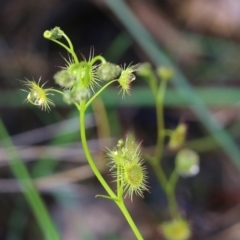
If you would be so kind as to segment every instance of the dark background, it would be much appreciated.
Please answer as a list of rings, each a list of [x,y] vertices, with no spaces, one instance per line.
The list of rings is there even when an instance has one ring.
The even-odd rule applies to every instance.
[[[62,56],[68,57],[64,50],[55,44],[44,39],[42,35],[45,30],[58,26],[70,37],[79,56],[88,57],[93,46],[95,55],[101,54],[109,61],[119,64],[125,64],[151,61],[151,56],[145,51],[117,17],[105,1],[45,0],[38,1],[22,0],[1,0],[0,5],[0,116],[13,140],[23,161],[25,161],[32,177],[44,180],[38,186],[54,220],[60,230],[63,239],[69,240],[84,239],[134,239],[129,227],[114,204],[104,199],[95,198],[95,194],[104,194],[103,190],[91,173],[84,170],[85,162],[79,142],[77,112],[56,96],[56,107],[49,113],[23,102],[27,94],[21,91],[22,86],[19,80],[42,78],[42,82],[48,81],[47,87],[56,87],[52,77],[59,68],[65,64]],[[149,32],[161,49],[185,75],[189,82],[206,104],[212,114],[239,146],[239,107],[240,93],[239,89],[240,57],[240,3],[236,0],[227,1],[219,0],[209,1],[203,0],[168,1],[164,0],[138,1],[125,1],[127,6]],[[199,152],[201,160],[200,172],[196,177],[180,179],[177,189],[177,196],[181,210],[191,224],[194,239],[225,239],[234,240],[240,238],[239,230],[240,212],[239,175],[238,168],[226,152],[213,139],[203,140],[192,145],[195,150]],[[155,145],[156,125],[154,103],[148,96],[149,90],[144,80],[139,77],[133,83],[133,94],[122,101],[115,85],[103,98],[110,121],[112,136],[110,146],[119,138],[125,135],[128,130],[133,130],[146,149]],[[43,239],[42,234],[7,163],[8,158],[0,144],[0,239],[9,240],[26,239]],[[136,222],[146,239],[161,239],[159,224],[167,219],[166,199],[157,182],[153,173],[149,167],[149,183],[151,191],[143,199],[135,197],[133,203],[127,198],[127,204]],[[184,120],[188,126],[188,141],[205,137],[210,134],[188,106],[176,93],[174,87],[170,84],[165,103],[165,119],[167,128],[174,129],[180,120]],[[96,142],[97,133],[93,115],[90,113],[87,121],[91,149],[98,157],[103,150]],[[173,167],[174,155],[166,151],[163,161],[166,171],[170,172]],[[106,169],[105,177],[111,179]],[[79,173],[70,171],[79,168]],[[70,183],[65,177],[71,176]],[[124,16],[125,12],[119,9],[120,13]],[[144,90],[141,94],[137,89]],[[128,23],[134,26],[133,22]]]

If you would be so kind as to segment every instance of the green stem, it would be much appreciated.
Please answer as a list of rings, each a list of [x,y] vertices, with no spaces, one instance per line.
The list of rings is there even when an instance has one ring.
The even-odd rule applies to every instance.
[[[153,94],[156,100],[158,92],[157,79],[153,72],[150,72],[148,76],[148,82],[150,86],[150,90],[151,89]]]
[[[94,99],[105,89],[110,85],[115,82],[119,80],[114,79],[116,80],[113,80],[104,85],[98,92],[94,94],[92,98],[88,100],[89,101],[85,104],[85,108],[87,109]]]
[[[69,45],[71,51],[74,52],[74,49],[71,41],[65,33],[64,32],[62,36],[65,38]]]
[[[70,49],[64,44],[57,40],[53,39],[47,39],[56,43],[62,47],[70,53],[71,53],[71,49]]]
[[[78,63],[79,62],[77,57],[73,49],[72,44],[70,46],[70,48],[69,48],[64,44],[57,40],[53,39],[48,39],[56,43],[62,47],[73,56],[75,63]],[[67,39],[65,36],[66,40],[67,40]]]
[[[120,209],[123,214],[125,218],[129,224],[137,239],[140,240],[144,240],[142,236],[134,222],[125,205],[123,201],[119,201],[121,202],[116,202],[116,203]]]
[[[172,189],[175,190],[176,185],[179,178],[179,175],[177,171],[175,170],[177,169],[174,169],[169,179],[168,183],[169,187],[170,185]]]
[[[96,56],[90,61],[90,65],[93,65],[95,62],[100,61],[103,63],[107,63],[106,62],[105,58],[99,55]]]
[[[166,190],[168,197],[169,203],[169,207],[172,218],[176,218],[179,217],[178,205],[177,202],[175,194],[175,190],[177,182],[179,178],[179,176],[176,170],[174,170],[171,175],[168,182]]]
[[[173,172],[169,180],[167,180],[167,179],[164,172],[162,168],[159,164],[152,161],[150,161],[150,165],[151,164],[159,183],[163,189],[165,191],[168,203],[169,209],[170,214],[173,219],[178,217],[179,215],[178,206],[175,194],[175,189],[176,183],[178,179],[178,174],[177,176],[176,171]]]
[[[71,41],[65,33],[63,33],[63,37],[65,38],[68,43],[70,48],[70,52],[72,55],[76,64],[77,63],[79,62],[74,50],[73,46]]]
[[[160,134],[162,134],[163,137],[170,137],[172,135],[173,131],[173,130],[168,129],[164,129]]]
[[[92,158],[89,150],[86,138],[85,127],[85,110],[86,108],[84,100],[80,105],[80,107],[78,108],[80,112],[80,134],[82,145],[85,155],[92,170],[97,178],[100,182],[111,198],[117,198],[116,194],[114,193],[102,176]]]
[[[123,201],[123,197],[118,198],[116,195],[109,186],[102,176],[94,162],[90,153],[87,142],[85,130],[85,115],[86,105],[84,101],[83,101],[78,108],[78,109],[80,113],[80,135],[83,148],[85,155],[92,170],[99,181],[109,195],[109,197],[105,195],[105,198],[114,199],[118,199],[114,201],[118,206],[122,212],[129,224],[131,228],[138,240],[143,240],[142,236],[130,215]]]
[[[159,163],[155,161],[155,158],[154,161],[150,161],[150,163],[152,167],[159,182],[164,191],[167,191],[167,179],[165,174],[162,168]]]
[[[1,119],[0,120],[0,138],[2,139],[1,143],[4,149],[9,157],[9,165],[12,171],[16,178],[19,182],[22,188],[25,197],[29,204],[32,209],[37,221],[45,236],[45,239],[50,240],[60,240],[59,234],[54,224],[51,219],[44,203],[39,193],[31,180],[31,177],[24,163],[20,158],[14,145],[10,138],[6,129]]]
[[[93,114],[94,112],[94,118],[96,119],[97,125],[98,139],[100,139],[100,141],[99,145],[101,148],[109,145],[109,143],[108,138],[109,140],[111,135],[110,130],[110,125],[108,119],[107,112],[103,102],[100,96],[92,103]]]
[[[170,213],[173,219],[179,216],[178,206],[175,194],[175,189],[176,183],[178,179],[178,176],[174,170],[168,182],[160,163],[163,151],[164,142],[165,136],[171,135],[172,131],[170,130],[166,130],[164,124],[163,104],[165,92],[166,92],[167,81],[161,79],[160,85],[157,92],[157,87],[155,79],[151,74],[151,79],[149,81],[150,87],[152,90],[156,103],[157,126],[158,131],[157,142],[155,149],[155,153],[153,157],[150,162],[153,168],[159,182],[166,194],[167,199]]]
[[[164,141],[164,137],[162,134],[162,133],[164,130],[164,123],[163,106],[163,102],[166,89],[167,81],[162,80],[160,83],[160,84],[156,98],[156,106],[157,124],[158,134],[157,138],[157,142],[155,150],[155,154],[154,154],[156,162],[157,161],[161,161],[161,158],[163,150]]]
[[[51,88],[47,89],[46,88],[46,92],[55,92],[60,94],[63,95],[63,92],[59,90]]]
[[[169,205],[169,211],[171,215],[172,218],[175,219],[179,217],[179,213],[177,201],[175,195],[174,189],[170,188],[166,190],[166,193]]]
[[[120,182],[121,180],[119,176],[120,176],[120,167],[118,163],[117,168],[117,195],[119,200],[121,197],[121,187],[120,189],[121,183]]]
[[[123,178],[121,177],[120,179],[120,176],[122,176],[122,173],[123,170],[121,166],[118,165],[117,168],[117,193],[119,201],[122,201],[123,203]]]

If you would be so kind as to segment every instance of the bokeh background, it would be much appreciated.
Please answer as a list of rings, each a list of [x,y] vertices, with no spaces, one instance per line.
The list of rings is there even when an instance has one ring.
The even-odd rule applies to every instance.
[[[201,159],[200,173],[192,178],[181,178],[177,186],[177,196],[180,208],[191,224],[193,239],[206,240],[240,240],[240,184],[239,111],[240,91],[239,86],[240,64],[240,2],[236,0],[186,0],[182,1],[172,0],[131,0],[127,1],[115,0],[42,0],[38,1],[22,0],[1,0],[0,5],[0,117],[11,138],[20,157],[25,164],[64,240],[99,240],[135,239],[115,204],[102,198],[95,198],[95,194],[105,194],[88,167],[79,142],[78,112],[72,106],[66,105],[58,95],[53,97],[56,106],[48,113],[23,102],[27,94],[20,90],[22,86],[19,80],[41,78],[50,87],[56,86],[52,77],[65,63],[62,57],[68,57],[64,50],[55,44],[44,39],[42,35],[45,30],[58,26],[65,31],[72,41],[79,55],[88,58],[92,48],[96,54],[102,54],[108,61],[123,65],[133,63],[150,62],[154,68],[158,66],[170,66],[175,70],[175,76],[167,91],[165,101],[165,119],[167,128],[174,129],[181,120],[188,125],[187,145],[199,153]],[[100,135],[105,138],[99,142],[97,128],[98,120],[97,113],[89,112],[86,119],[91,150],[99,163],[105,177],[111,181],[104,157],[105,146],[110,147],[130,130],[134,132],[146,151],[155,145],[156,137],[156,118],[153,98],[144,80],[139,77],[133,82],[133,90],[130,96],[122,100],[118,87],[114,86],[102,95],[110,124],[111,136]],[[11,149],[2,144],[5,136],[1,125],[0,154],[0,240],[40,240],[44,238],[33,214],[22,193],[24,191],[9,167]],[[168,218],[165,196],[158,184],[153,173],[149,167],[149,179],[150,191],[144,199],[135,197],[133,203],[127,198],[127,206],[145,238],[150,240],[163,239],[159,230],[159,224]],[[170,172],[174,164],[173,154],[166,150],[163,161],[166,171]]]

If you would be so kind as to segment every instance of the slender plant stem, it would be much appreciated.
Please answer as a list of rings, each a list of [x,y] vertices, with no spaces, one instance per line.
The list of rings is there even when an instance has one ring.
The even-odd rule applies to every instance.
[[[3,144],[4,149],[9,157],[9,165],[12,171],[16,178],[19,182],[22,188],[25,197],[29,204],[32,209],[37,221],[45,236],[45,239],[50,240],[60,240],[59,234],[51,219],[44,203],[39,193],[31,180],[31,177],[24,163],[20,158],[15,147],[8,134],[1,119],[0,120],[0,138],[2,139],[1,144]]]
[[[142,236],[137,227],[132,219],[132,218],[127,209],[124,203],[124,201],[118,201],[120,202],[116,202],[121,211],[125,217],[131,228],[135,235],[138,240],[144,240]]]
[[[170,212],[173,218],[175,218],[179,217],[179,214],[177,201],[175,195],[175,189],[177,182],[179,178],[179,174],[177,173],[176,169],[174,169],[169,179],[166,190],[168,195],[169,203]]]
[[[100,182],[111,198],[117,198],[116,194],[114,193],[102,176],[93,160],[89,150],[86,138],[85,127],[85,110],[86,106],[84,100],[80,105],[80,107],[78,108],[80,112],[80,135],[83,148],[85,155],[92,170],[97,178]]]
[[[151,164],[157,178],[161,186],[164,190],[165,191],[166,191],[167,181],[166,175],[165,174],[162,168],[159,163],[155,161],[155,158],[154,161],[150,161],[150,165]]]
[[[92,98],[88,100],[88,101],[85,105],[86,110],[88,107],[95,98],[105,89],[110,85],[115,82],[119,80],[114,79],[116,80],[113,80],[104,85],[98,92],[94,94]]]
[[[175,196],[175,192],[173,188],[167,188],[166,193],[169,205],[169,211],[171,215],[172,218],[175,219],[179,217],[179,214],[177,201]]]
[[[84,101],[83,101],[78,108],[78,109],[80,113],[80,135],[83,148],[85,155],[92,170],[99,181],[109,195],[109,197],[107,196],[103,196],[106,198],[113,199],[118,206],[128,222],[131,228],[138,240],[143,240],[143,238],[125,206],[122,196],[122,193],[120,192],[117,194],[121,196],[120,197],[115,194],[104,179],[99,171],[92,158],[87,142],[85,130],[85,114],[86,106]]]
[[[163,106],[164,96],[165,94],[167,81],[163,80],[162,80],[159,87],[157,96],[156,97],[156,106],[157,124],[158,134],[157,138],[157,142],[154,155],[155,159],[157,162],[161,161],[162,151],[163,151],[164,139],[164,135],[162,135],[162,133],[164,130],[164,121]]]
[[[100,61],[103,63],[107,63],[106,62],[105,58],[99,55],[97,56],[95,56],[90,62],[90,63],[92,66],[95,62]]]
[[[151,164],[155,174],[159,182],[159,183],[163,189],[165,191],[168,203],[170,213],[172,218],[175,218],[179,216],[177,201],[175,195],[175,188],[178,177],[178,176],[175,170],[174,171],[171,176],[169,180],[167,180],[166,176],[160,164],[155,161],[149,161],[150,165]]]
[[[168,184],[169,185],[174,189],[175,189],[177,182],[179,178],[179,175],[177,171],[175,170],[177,169],[174,169],[169,179]]]
[[[63,95],[63,92],[59,90],[51,88],[46,90],[49,92],[55,92],[60,94]]]
[[[74,49],[71,41],[68,36],[67,36],[64,32],[62,36],[63,36],[66,40],[67,41],[72,52],[74,52]]]
[[[67,52],[71,53],[71,49],[70,49],[64,44],[57,40],[53,39],[47,39],[56,43],[65,49]]]
[[[123,178],[119,176],[122,176],[122,171],[123,171],[122,167],[118,165],[117,168],[117,191],[118,199],[121,203],[122,200],[122,202],[124,201],[123,198]]]
[[[157,142],[155,149],[154,157],[151,159],[150,163],[152,166],[159,182],[166,194],[170,213],[173,219],[179,216],[178,207],[176,198],[175,193],[175,188],[177,179],[176,174],[175,170],[168,181],[163,170],[161,165],[161,161],[163,150],[165,136],[171,134],[171,130],[167,130],[165,129],[163,109],[164,104],[163,103],[166,90],[167,82],[166,80],[161,80],[158,91],[155,79],[152,73],[149,77],[149,83],[156,101],[157,128],[158,129]]]
[[[102,148],[108,146],[110,142],[109,139],[111,135],[110,131],[108,118],[107,114],[106,109],[102,100],[100,96],[96,99],[96,100],[92,102],[92,107],[94,115],[95,120],[96,119],[97,124],[98,128],[97,126],[98,139],[100,140],[99,143],[100,148]]]
[[[171,181],[171,176],[169,181],[168,181],[162,168],[159,163],[155,164],[154,163],[156,162],[150,162],[159,182],[159,183],[165,192],[166,193],[169,209],[170,215],[171,213],[172,218],[176,218],[179,215],[178,212],[177,202],[175,196],[175,188],[176,182],[173,186],[173,181]],[[172,180],[175,180],[175,178],[172,178]]]
[[[119,200],[122,196],[121,192],[122,193],[120,186],[121,186],[121,181],[120,183],[121,179],[119,178],[120,174],[120,167],[121,166],[117,165],[117,195]]]
[[[65,33],[64,35],[65,39],[66,39],[70,46],[70,48],[68,47],[64,44],[57,40],[53,39],[48,39],[56,43],[61,46],[68,52],[73,56],[75,63],[78,63],[79,62],[77,57],[73,49],[73,47],[70,40],[69,39],[68,37],[67,39]]]
[[[70,51],[69,51],[72,55],[76,64],[77,63],[79,62],[75,52],[71,41],[65,33],[63,33],[63,37],[65,38],[69,45],[70,49]]]

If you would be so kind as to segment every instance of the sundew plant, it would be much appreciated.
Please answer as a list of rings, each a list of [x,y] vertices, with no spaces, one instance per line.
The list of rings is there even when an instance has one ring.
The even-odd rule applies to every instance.
[[[24,91],[27,91],[27,96],[25,101],[37,106],[42,110],[49,112],[55,105],[52,99],[52,95],[57,94],[61,94],[64,101],[75,106],[79,113],[80,137],[85,156],[94,174],[106,191],[107,195],[97,195],[97,197],[101,197],[115,202],[125,217],[137,239],[142,240],[143,237],[127,209],[124,201],[126,197],[130,198],[132,202],[135,195],[144,197],[144,192],[149,191],[147,170],[144,160],[145,158],[150,166],[152,166],[160,185],[166,194],[168,204],[170,220],[164,221],[159,225],[159,229],[162,235],[168,240],[186,240],[190,238],[191,234],[190,227],[187,221],[180,212],[175,194],[175,189],[179,176],[186,177],[190,177],[196,175],[199,170],[199,157],[192,149],[183,148],[185,141],[187,131],[187,127],[184,123],[180,122],[174,130],[164,128],[163,107],[164,96],[168,81],[170,81],[174,73],[169,68],[163,67],[157,68],[156,74],[149,64],[126,65],[120,66],[106,61],[104,57],[100,55],[94,56],[92,51],[88,59],[79,59],[68,36],[58,27],[53,28],[55,29],[44,31],[43,37],[58,44],[68,52],[69,56],[65,61],[65,65],[53,76],[55,83],[59,85],[59,89],[51,88],[45,88],[45,83],[42,79],[36,80],[31,80],[25,79],[22,82],[25,87]],[[114,148],[105,150],[108,160],[109,170],[116,185],[116,190],[111,188],[102,175],[95,162],[89,149],[86,133],[85,122],[85,114],[87,110],[93,102],[106,88],[115,83],[119,85],[119,93],[123,98],[130,94],[132,81],[134,81],[136,73],[146,79],[153,94],[156,104],[156,113],[158,126],[156,147],[152,154],[145,154],[141,152],[141,144],[136,141],[133,134],[128,134],[125,139],[120,139]],[[161,160],[163,156],[164,147],[166,147],[176,152],[175,167],[169,177],[163,170]],[[168,138],[168,144],[165,146],[166,138]]]
[[[147,173],[140,148],[140,144],[136,142],[134,138],[130,135],[123,139],[119,140],[116,146],[113,150],[107,150],[107,154],[109,159],[109,164],[111,172],[117,187],[116,191],[111,189],[109,185],[105,180],[97,167],[95,162],[90,152],[85,131],[85,115],[86,111],[94,100],[109,86],[114,83],[118,83],[122,97],[130,93],[131,88],[130,85],[135,78],[134,72],[138,69],[138,65],[125,65],[121,67],[115,64],[107,62],[103,56],[90,54],[89,59],[85,59],[79,60],[74,50],[72,43],[68,37],[59,27],[44,32],[44,37],[56,43],[65,49],[69,55],[69,59],[64,59],[66,63],[53,77],[55,81],[60,87],[59,89],[44,87],[45,83],[40,80],[35,81],[26,79],[22,81],[28,92],[26,101],[37,106],[42,110],[49,111],[54,105],[51,95],[57,93],[62,95],[65,102],[75,105],[79,112],[80,137],[82,146],[87,160],[92,170],[99,181],[106,191],[108,195],[97,195],[97,197],[101,197],[115,202],[125,217],[137,239],[143,239],[142,235],[135,224],[124,203],[124,198],[129,197],[133,200],[133,195],[138,195],[143,197],[144,191],[148,190],[147,179]],[[65,40],[66,44],[61,40]]]
[[[144,155],[149,164],[152,168],[160,185],[165,193],[167,198],[170,220],[164,222],[160,224],[159,229],[162,234],[168,240],[186,240],[190,238],[191,232],[189,224],[181,212],[177,202],[175,190],[179,177],[191,177],[196,175],[199,171],[199,155],[194,151],[185,147],[185,143],[187,131],[187,125],[183,122],[179,122],[175,129],[166,129],[165,125],[163,112],[164,100],[167,85],[173,76],[173,72],[170,68],[162,67],[157,68],[156,72],[154,71],[149,63],[143,63],[137,73],[146,80],[151,90],[155,100],[157,124],[157,141],[153,153]],[[162,161],[164,148],[171,151],[176,152],[175,162],[175,166],[170,176],[166,174],[162,166]],[[169,141],[166,141],[167,137]],[[167,142],[167,145],[164,144]]]

